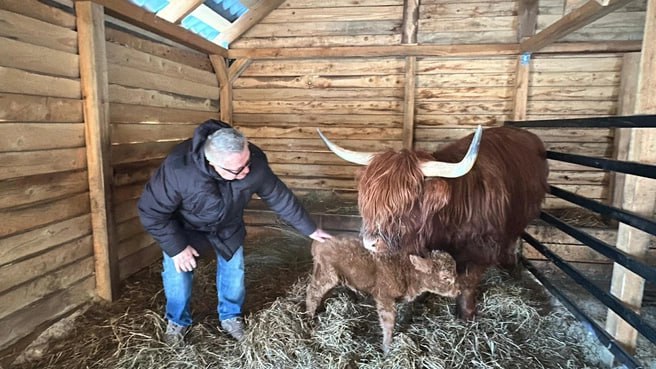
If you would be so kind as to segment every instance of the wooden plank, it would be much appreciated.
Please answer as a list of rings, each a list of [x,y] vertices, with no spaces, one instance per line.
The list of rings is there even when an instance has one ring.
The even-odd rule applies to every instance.
[[[340,127],[345,126],[387,127],[400,127],[402,124],[402,117],[390,114],[385,116],[361,114],[354,115],[330,114],[315,114],[311,113],[303,114],[258,114],[243,113],[239,114],[234,114],[235,125],[242,126],[284,126],[297,125],[336,126]]]
[[[404,89],[403,118],[402,140],[404,148],[410,150],[413,148],[415,115],[415,94],[416,90],[415,86],[417,77],[416,76],[416,72],[417,64],[416,57],[407,57],[406,60],[405,88]]]
[[[75,29],[75,16],[55,7],[42,3],[37,0],[3,0],[0,4],[0,8],[48,23],[67,28],[72,30]]]
[[[57,221],[30,231],[6,237],[0,238],[0,265],[4,265],[44,251],[61,244],[66,243],[91,234],[90,214],[84,214],[76,217],[61,221]]]
[[[79,78],[79,67],[77,54],[52,49],[41,46],[26,43],[14,40],[8,38],[0,37],[0,49],[5,50],[11,50],[11,53],[0,53],[0,65],[24,70],[57,76],[61,76],[75,78]],[[42,57],[45,55],[49,56],[46,58]]]
[[[161,159],[153,159],[155,160],[144,161],[140,161],[132,163],[123,164],[114,166],[114,175],[113,182],[115,186],[121,186],[136,183],[145,182],[150,179],[153,172],[158,168],[161,163]]]
[[[112,166],[122,164],[138,162],[164,158],[173,148],[175,146],[181,142],[177,141],[174,141],[172,142],[155,142],[138,144],[118,145],[112,147]]]
[[[110,104],[110,121],[113,123],[128,123],[171,124],[191,124],[195,125],[206,120],[219,118],[219,113],[211,111],[198,111],[183,109],[166,108],[143,105],[138,105],[126,104],[114,102]],[[0,105],[2,102],[2,95],[0,95]]]
[[[228,123],[232,123],[232,119],[233,107],[232,109],[233,95],[232,86],[229,75],[228,67],[224,58],[216,55],[210,55],[210,61],[212,62],[218,82],[220,90],[219,96],[220,108],[220,116],[222,121]]]
[[[348,128],[344,127],[336,128],[327,127],[322,129],[322,132],[332,140],[345,139],[359,137],[365,137],[370,140],[387,139],[395,139],[400,140],[402,136],[402,130],[397,128]],[[277,127],[250,127],[234,126],[250,139],[259,137],[264,138],[272,137],[281,138],[295,138],[299,139],[310,138],[317,138],[318,136],[315,127],[289,127],[285,128]]]
[[[23,42],[45,47],[52,49],[70,53],[77,54],[76,31],[32,18],[8,11],[0,9],[0,22],[3,26],[0,29],[0,36]]]
[[[478,114],[442,115],[424,114],[420,115],[418,114],[415,119],[416,121],[416,127],[433,127],[456,128],[462,128],[467,126],[471,126],[475,128],[476,125],[491,126],[497,126],[503,124],[504,121],[510,119],[509,115],[499,114],[490,114],[482,115]]]
[[[516,65],[515,56],[511,57],[479,58],[455,58],[451,59],[437,58],[423,58],[418,60],[418,74],[436,74],[459,73],[514,73]]]
[[[197,125],[183,124],[168,124],[164,127],[158,124],[118,124],[112,126],[112,136],[111,138],[112,144],[131,144],[144,142],[180,140],[184,140],[192,137]]]
[[[559,101],[575,100],[578,101],[590,100],[597,101],[617,101],[619,93],[617,86],[590,87],[591,86],[569,87],[564,86],[550,87],[542,87],[532,86],[530,90],[529,97],[532,101],[544,100]]]
[[[637,86],[634,114],[656,114],[656,45],[656,2],[648,0],[642,50],[637,79]],[[656,185],[653,180],[637,176],[627,175],[624,182],[624,190],[622,195],[623,209],[648,217],[653,217],[656,211]],[[618,264],[614,265],[610,291],[634,311],[639,311],[642,304],[645,279]],[[637,162],[656,164],[656,129],[632,129],[629,133],[629,146],[626,160]],[[653,236],[620,222],[618,230],[617,248],[639,259],[645,256]],[[609,309],[607,327],[611,327],[613,336],[630,352],[635,352],[638,334],[632,326],[617,317],[612,316],[616,314]]]
[[[594,87],[601,86],[609,86],[615,88],[620,84],[620,72],[616,71],[608,72],[589,72],[582,71],[578,72],[558,72],[551,73],[535,72],[530,74],[530,83],[533,88],[537,88],[550,86],[559,87],[584,86]]]
[[[525,53],[519,56],[518,55],[513,102],[513,106],[512,119],[515,121],[525,120],[526,118],[528,98],[530,70],[531,59],[530,54]]]
[[[240,101],[238,100],[233,102],[233,108],[235,113],[258,113],[262,112],[271,113],[314,113],[343,114],[402,114],[402,103],[395,101],[333,101],[329,100],[323,101]]]
[[[324,21],[345,21],[392,20],[401,20],[403,17],[404,7],[400,5],[396,6],[366,6],[350,7],[346,10],[340,7],[332,8],[328,7],[322,8],[320,12],[315,9],[306,9],[302,8],[288,9],[283,8],[271,11],[261,22],[262,24],[271,23],[287,23],[291,22],[304,23],[308,23]]]
[[[86,236],[50,249],[44,253],[34,257],[0,267],[0,276],[2,276],[3,283],[0,287],[0,292],[8,290],[14,287],[55,270],[65,265],[85,257],[92,256],[92,236]]]
[[[393,34],[388,32],[387,34],[361,34],[329,36],[307,36],[285,37],[254,38],[244,37],[234,43],[231,50],[242,49],[281,48],[299,48],[323,46],[328,47],[351,46],[381,46],[396,45],[400,44],[401,38],[400,34]],[[345,33],[345,30],[337,30],[341,33]],[[400,27],[397,23],[396,28]],[[253,30],[259,29],[259,26]],[[267,25],[270,26],[278,26],[276,25]]]
[[[82,97],[80,91],[80,81],[59,77],[36,74],[17,69],[9,68],[0,66],[0,78],[3,82],[0,86],[0,92],[35,95],[79,99]]]
[[[517,12],[519,25],[517,31],[517,41],[520,42],[527,37],[534,36],[537,25],[537,22],[539,6],[539,0],[520,0],[518,3],[518,8]]]
[[[79,41],[81,86],[85,97],[84,101],[87,159],[93,235],[93,246],[95,262],[96,290],[99,297],[112,302],[118,295],[118,278],[116,252],[114,245],[114,222],[112,218],[111,185],[110,146],[109,98],[105,41],[104,14],[103,9],[100,5],[86,1],[75,2]]]
[[[117,204],[130,200],[138,199],[141,195],[145,186],[146,182],[139,182],[135,184],[131,184],[120,186],[114,186],[113,191],[113,201]]]
[[[119,265],[120,275],[120,279],[124,280],[142,269],[151,265],[162,257],[162,249],[155,243],[149,247],[146,247],[131,255],[121,260]]]
[[[109,81],[113,84],[119,84],[125,86],[152,89],[170,92],[188,96],[199,97],[213,99],[218,99],[217,85],[209,85],[206,83],[200,83],[172,77],[153,72],[148,72],[134,68],[113,64],[108,65]]]
[[[506,16],[523,15],[521,4],[514,1],[507,1],[468,3],[455,2],[426,4],[423,0],[420,9],[420,14],[427,18],[441,19],[448,18],[471,18],[485,16]]]
[[[422,33],[454,32],[454,30],[459,30],[459,32],[479,32],[502,31],[510,31],[516,35],[516,31],[518,19],[516,16],[483,16],[479,17],[453,18],[419,19],[419,28]]]
[[[229,67],[228,73],[231,86],[235,86],[235,82],[241,77],[241,74],[252,64],[252,59],[236,59]]]
[[[274,77],[242,77],[235,80],[233,87],[236,92],[245,88],[256,88],[260,89],[277,88],[281,89],[296,88],[300,89],[355,88],[371,89],[374,88],[396,88],[404,84],[404,75],[395,74],[389,75],[371,75],[349,76],[330,76],[308,75],[296,76]]]
[[[355,99],[364,100],[401,100],[403,97],[403,91],[399,88],[388,89],[378,88],[323,88],[307,89],[285,88],[260,88],[236,89],[233,95],[234,100],[266,100],[270,99],[281,100],[291,100],[304,101],[321,99],[336,100],[351,100]]]
[[[85,143],[84,134],[84,123],[4,123],[0,125],[0,151],[23,151],[64,148],[79,147],[83,147]]]
[[[401,18],[394,20],[345,21],[320,21],[308,23],[281,23],[259,24],[246,33],[242,38],[265,38],[269,39],[273,37],[289,38],[292,34],[294,39],[313,36],[320,37],[318,41],[324,42],[315,42],[312,46],[322,45],[327,46],[325,42],[326,37],[366,35],[373,38],[373,35],[386,36],[397,34],[399,43],[388,43],[391,45],[400,43],[401,36],[398,35],[401,24]],[[337,40],[342,40],[341,44],[345,46],[354,45],[351,43],[344,43],[345,37]],[[280,47],[289,47],[294,46],[287,43],[283,40],[284,44]],[[239,43],[239,47],[231,47],[231,49],[246,47]],[[274,47],[270,43],[267,47]],[[389,40],[391,38],[387,37],[383,39]],[[251,46],[251,48],[260,48],[256,47]]]
[[[403,10],[402,37],[401,44],[417,44],[417,36],[419,13],[420,13],[419,6],[419,0],[404,0]]]
[[[356,1],[350,0],[286,0],[279,8],[289,9],[294,8],[294,9],[301,8],[324,8],[329,7],[331,8],[340,7],[376,6],[385,6],[402,5],[404,0],[360,0]],[[344,9],[344,11],[348,11],[348,9]]]
[[[457,101],[468,102],[477,100],[482,101],[509,100],[512,98],[513,90],[506,86],[501,87],[443,87],[419,88],[417,92],[417,100],[426,101]]]
[[[505,73],[500,72],[496,73],[462,73],[454,74],[450,73],[432,74],[422,74],[417,77],[417,88],[446,88],[458,93],[463,93],[474,87],[507,87],[514,86],[514,74],[509,72]]]
[[[17,311],[43,298],[52,293],[69,288],[75,283],[93,274],[93,257],[88,257],[72,263],[52,272],[39,276],[35,279],[26,283],[18,288],[11,290],[1,296],[0,303],[0,319],[4,318],[8,315]]]
[[[241,75],[245,77],[265,77],[314,75],[343,76],[382,75],[398,74],[402,75],[404,72],[404,61],[398,58],[391,58],[383,59],[377,58],[355,59],[339,59],[309,60],[264,60],[255,62]]]
[[[0,208],[9,208],[19,206],[23,206],[80,192],[84,192],[88,190],[88,183],[86,171],[72,171],[36,176],[32,176],[0,181],[0,196],[3,200]]]
[[[272,11],[286,0],[272,0],[268,1],[262,1],[250,8],[248,12],[240,17],[234,22],[233,21],[232,26],[222,31],[219,36],[213,41],[221,45],[222,44],[229,45],[251,28],[258,23]],[[222,54],[211,52],[207,54],[217,54],[224,57],[228,57],[227,53]]]
[[[117,225],[117,234],[119,242],[120,242],[137,235],[145,232],[142,226],[138,218],[132,218],[125,221]]]
[[[144,232],[124,241],[118,244],[118,254],[119,260],[123,259],[126,257],[152,245],[156,243],[151,236],[147,233]]]
[[[106,28],[106,35],[107,41],[120,44],[143,52],[196,68],[208,72],[212,72],[212,68],[207,54],[188,49],[181,49],[157,42],[135,36],[133,34],[110,28]]]
[[[0,124],[7,122],[24,122],[28,121],[33,122],[83,122],[82,103],[80,100],[27,95],[0,93]]]
[[[456,28],[448,28],[444,32],[431,31],[420,27],[420,31],[418,34],[418,42],[422,44],[451,45],[455,44],[466,45],[474,45],[500,43],[506,45],[510,44],[518,50],[514,54],[519,53],[518,44],[515,44],[516,38],[516,32],[514,24],[509,24],[507,29],[483,30],[455,31]],[[460,25],[455,25],[452,27],[460,27]]]
[[[264,138],[255,138],[249,141],[254,143],[267,152],[272,151],[298,151],[298,152],[326,150],[326,146],[320,138],[312,139],[286,139]],[[368,151],[376,151],[389,149],[398,150],[402,149],[402,144],[400,140],[389,140],[381,141],[358,139],[345,139],[339,141],[340,146],[353,150]]]
[[[536,35],[520,43],[520,48],[522,52],[535,52],[576,30],[599,19],[630,2],[632,0],[609,0],[608,5],[601,5],[597,0],[588,0],[585,4],[562,17],[562,18],[536,34]]]
[[[213,73],[186,65],[186,64],[174,61],[129,47],[109,42],[107,46],[108,63],[124,66],[140,70],[145,72],[161,74],[175,79],[189,81],[214,87],[219,87]]]
[[[7,333],[0,336],[0,347],[7,347],[15,343],[28,335],[38,333],[44,330],[54,322],[60,319],[90,300],[93,296],[94,280],[91,276],[67,289],[48,296],[31,305],[12,314],[7,317],[0,322],[6,329]]]
[[[610,142],[612,135],[612,130],[607,128],[603,129],[588,129],[584,130],[578,129],[564,129],[542,128],[532,128],[527,130],[539,136],[545,142],[562,142],[581,143],[588,142],[593,143],[606,142]],[[457,129],[451,128],[422,128],[416,128],[415,135],[415,139],[434,139],[439,141],[454,140],[464,137],[469,134],[473,133],[474,127]]]
[[[29,152],[12,152],[4,153],[0,152],[0,180],[26,176],[59,172],[86,168],[86,156],[84,148],[73,148],[67,149],[46,150]]]
[[[401,45],[379,46],[349,46],[333,47],[279,48],[231,49],[228,53],[230,58],[274,59],[279,58],[318,58],[341,57],[368,57],[377,56],[381,57],[392,56],[481,56],[512,55],[518,52],[516,45],[498,44],[479,44],[474,45]]]
[[[484,115],[493,114],[510,114],[512,111],[512,101],[478,101],[467,104],[460,102],[447,101],[441,102],[435,102],[428,100],[418,100],[416,107],[416,114],[480,114]]]
[[[137,199],[131,199],[131,200],[120,203],[115,204],[114,211],[116,222],[122,222],[135,217],[138,217],[137,206]]]
[[[135,104],[135,106],[145,106],[178,109],[191,111],[203,112],[208,115],[217,112],[218,108],[218,101],[213,99],[192,97],[155,90],[128,87],[112,84],[109,87],[110,103],[131,104]]]
[[[120,0],[94,0],[94,2],[106,8],[107,11],[118,18],[125,20],[145,29],[175,41],[190,48],[210,54],[216,54],[226,56],[226,50],[222,47],[209,41],[194,33],[165,20],[132,3]]]
[[[617,104],[613,101],[541,101],[529,101],[528,106],[528,111],[532,113],[547,114],[556,114],[564,112],[571,114],[595,116],[601,116],[616,115],[617,109]]]
[[[203,3],[203,0],[181,0],[175,1],[169,3],[163,8],[157,12],[157,16],[158,16],[172,23],[179,23],[196,8]]]

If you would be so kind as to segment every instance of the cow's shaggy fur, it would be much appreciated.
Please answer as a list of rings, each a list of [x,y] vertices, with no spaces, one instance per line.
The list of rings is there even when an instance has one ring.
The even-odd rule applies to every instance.
[[[352,235],[341,235],[322,243],[314,241],[312,245],[313,269],[311,281],[307,288],[306,303],[307,312],[313,316],[326,293],[341,282],[352,289],[370,294],[375,300],[383,333],[383,351],[388,352],[392,339],[392,334],[396,316],[395,301],[402,299],[410,302],[425,291],[449,297],[455,297],[459,292],[456,283],[456,268],[454,259],[445,252],[433,251],[428,258],[412,255],[397,257],[373,253],[365,249],[360,239]]]
[[[445,250],[456,260],[459,281],[462,291],[457,304],[459,316],[466,319],[474,318],[476,302],[476,288],[484,271],[491,266],[512,267],[516,262],[515,242],[529,222],[538,216],[548,186],[547,181],[548,169],[544,145],[536,135],[527,131],[508,127],[500,127],[484,130],[477,159],[470,172],[460,178],[424,178],[419,165],[422,161],[433,160],[458,163],[464,156],[472,139],[471,135],[455,142],[431,154],[421,151],[384,152],[375,156],[359,175],[358,188],[359,192],[358,205],[363,221],[361,232],[363,237],[379,241],[378,252],[393,253],[426,255],[429,250]]]

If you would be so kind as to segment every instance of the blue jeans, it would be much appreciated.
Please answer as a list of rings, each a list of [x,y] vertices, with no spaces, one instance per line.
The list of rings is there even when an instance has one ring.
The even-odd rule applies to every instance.
[[[217,312],[221,321],[241,316],[245,295],[244,262],[243,247],[240,247],[228,262],[217,253],[217,261],[216,282],[218,294],[218,301]],[[182,326],[188,326],[192,324],[190,305],[192,293],[193,277],[193,272],[177,272],[174,265],[172,258],[164,253],[162,275],[164,291],[166,298],[166,319]]]

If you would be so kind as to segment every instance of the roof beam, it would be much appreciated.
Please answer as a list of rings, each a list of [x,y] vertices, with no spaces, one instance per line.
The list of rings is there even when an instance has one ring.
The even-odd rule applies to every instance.
[[[589,0],[580,7],[567,14],[534,36],[520,43],[520,48],[522,52],[535,52],[565,36],[597,20],[632,1],[633,0],[607,0],[603,1],[593,0]]]
[[[127,21],[135,25],[163,36],[196,50],[209,54],[214,54],[222,56],[227,56],[227,50],[220,46],[211,42],[200,36],[177,25],[158,17],[158,16],[130,3],[126,0],[92,0],[93,2],[103,6],[112,15],[116,17]]]
[[[203,3],[203,0],[178,0],[169,3],[166,7],[157,12],[157,16],[166,20],[172,23],[179,23],[188,15],[195,9]]]
[[[218,44],[224,44],[228,45],[237,39],[271,12],[279,7],[286,0],[269,0],[267,1],[261,1],[254,6],[250,8],[248,12],[244,14],[238,19],[228,28],[222,31],[220,35],[212,41]]]

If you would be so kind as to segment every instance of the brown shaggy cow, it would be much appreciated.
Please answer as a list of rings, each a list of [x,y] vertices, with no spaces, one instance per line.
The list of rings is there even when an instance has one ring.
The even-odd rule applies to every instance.
[[[344,159],[368,166],[359,174],[358,188],[359,192],[358,203],[363,222],[361,232],[366,247],[376,244],[385,246],[378,252],[426,255],[429,250],[443,250],[452,255],[456,262],[461,293],[457,299],[457,310],[459,317],[469,320],[475,316],[477,287],[484,272],[490,266],[513,267],[516,262],[516,241],[527,224],[538,215],[548,187],[547,181],[548,169],[544,145],[536,135],[524,130],[506,127],[488,128],[480,135],[480,126],[473,140],[471,135],[454,142],[431,154],[423,151],[402,150],[398,152],[360,153],[343,149],[322,137],[331,150]],[[430,171],[431,166],[439,171]]]
[[[424,258],[414,255],[405,256],[401,258],[383,254],[377,254],[366,250],[358,237],[353,235],[340,235],[322,243],[314,241],[312,245],[312,252],[314,263],[311,281],[307,289],[306,304],[307,312],[313,317],[325,294],[341,282],[352,289],[370,294],[375,299],[383,335],[383,351],[387,353],[391,344],[396,315],[395,302],[400,299],[411,301],[424,292],[430,292],[449,297],[455,297],[459,292],[456,283],[456,271],[455,262],[449,254],[437,251],[431,252],[429,258]]]

